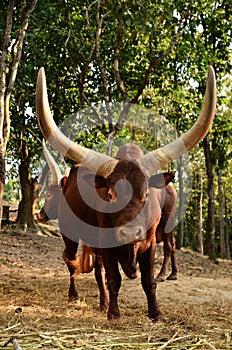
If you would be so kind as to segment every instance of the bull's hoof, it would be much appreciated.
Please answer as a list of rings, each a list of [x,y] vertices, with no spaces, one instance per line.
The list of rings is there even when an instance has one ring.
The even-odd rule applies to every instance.
[[[153,315],[149,315],[149,319],[150,318],[152,322],[156,322],[160,321],[162,322],[166,322],[164,317],[161,313],[159,314]]]
[[[159,322],[157,321],[161,322],[164,322],[165,324],[166,321],[164,317],[162,316],[158,316],[160,317],[151,318],[151,322]]]
[[[120,313],[116,311],[112,312],[108,312],[107,319],[108,317],[108,321],[119,321],[120,319]]]
[[[71,294],[73,295],[69,295],[68,300],[69,303],[74,303],[72,302],[78,301],[78,294]]]
[[[106,306],[102,305],[100,305],[100,311],[105,313],[108,309],[107,308]]]
[[[109,304],[100,304],[100,310],[104,312],[107,311],[109,306],[107,305]]]
[[[107,311],[109,308],[109,298],[103,294],[103,295],[100,296],[100,310],[103,311]]]
[[[177,275],[172,274],[168,276],[167,279],[168,280],[177,280]]]
[[[165,281],[165,277],[161,275],[159,275],[155,278],[155,282],[164,282]]]

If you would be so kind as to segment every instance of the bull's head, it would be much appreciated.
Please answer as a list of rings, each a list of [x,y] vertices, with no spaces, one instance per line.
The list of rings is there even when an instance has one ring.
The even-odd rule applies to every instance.
[[[214,71],[210,66],[209,71],[206,92],[202,108],[199,117],[191,129],[175,141],[165,146],[150,152],[144,155],[138,151],[134,157],[130,157],[134,160],[122,159],[120,155],[115,159],[106,155],[85,148],[75,143],[69,139],[59,130],[52,117],[49,107],[44,69],[41,68],[38,75],[36,95],[36,110],[39,123],[42,131],[45,137],[54,149],[71,159],[81,163],[93,171],[97,174],[94,184],[99,190],[100,195],[106,201],[116,208],[111,216],[116,231],[117,239],[122,243],[128,243],[128,233],[130,237],[129,241],[135,241],[144,239],[146,231],[141,224],[136,222],[138,215],[146,205],[150,187],[162,188],[173,179],[168,175],[163,177],[163,185],[160,184],[160,175],[152,175],[158,170],[194,147],[202,140],[207,133],[212,123],[216,107],[216,85]],[[120,206],[120,200],[125,201],[124,206]],[[154,217],[160,218],[160,214],[157,212]],[[121,215],[120,207],[123,207],[123,215]],[[156,210],[155,205],[153,210]]]
[[[44,139],[43,142],[43,152],[51,173],[52,179],[51,177],[51,182],[46,193],[45,200],[44,204],[40,211],[37,215],[37,219],[41,222],[45,222],[51,219],[57,219],[58,217],[58,202],[61,189],[60,180],[61,182],[62,176],[62,175],[57,163],[48,150],[45,144]]]
[[[89,174],[85,176],[85,180],[93,187],[95,186],[99,195],[103,200],[98,208],[100,214],[98,219],[100,227],[105,227],[108,222],[105,217],[100,213],[107,213],[110,217],[110,224],[112,224],[115,230],[115,236],[119,244],[133,243],[146,239],[147,229],[154,224],[155,220],[157,225],[160,219],[163,197],[161,191],[154,192],[154,188],[159,189],[163,189],[168,183],[174,179],[174,175],[169,173],[155,174],[148,179],[136,162],[134,156],[130,159],[123,159],[129,156],[124,154],[124,145],[119,151],[116,156],[119,160],[111,174],[106,178],[100,175]],[[138,153],[143,153],[135,144],[127,144],[126,147]]]

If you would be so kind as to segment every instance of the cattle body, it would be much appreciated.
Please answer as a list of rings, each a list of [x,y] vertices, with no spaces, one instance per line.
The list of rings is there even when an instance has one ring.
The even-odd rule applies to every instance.
[[[37,80],[36,97],[36,112],[42,132],[52,147],[65,156],[83,165],[72,169],[69,176],[64,184],[60,195],[58,212],[60,228],[66,245],[64,255],[71,274],[71,292],[76,290],[74,275],[77,264],[76,254],[79,237],[94,248],[97,255],[100,250],[106,274],[109,296],[108,319],[118,319],[120,315],[118,304],[118,294],[121,284],[121,276],[119,270],[119,262],[127,277],[136,278],[136,264],[139,263],[142,286],[147,297],[149,317],[153,320],[157,320],[162,316],[156,298],[156,285],[153,268],[156,243],[156,233],[162,232],[162,211],[165,203],[169,199],[165,189],[174,177],[167,173],[154,175],[158,170],[194,147],[202,140],[207,133],[212,123],[216,107],[216,87],[214,71],[210,66],[203,106],[196,122],[187,132],[171,143],[145,154],[125,159],[121,158],[116,159],[83,147],[70,140],[59,130],[52,117],[48,101],[44,69],[40,69]],[[167,213],[163,211],[163,219]]]
[[[62,188],[58,185],[52,184],[48,189],[44,205],[37,218],[41,221],[58,218],[63,238],[66,246],[63,256],[70,272],[69,301],[78,299],[78,293],[76,285],[76,277],[79,272],[88,272],[89,263],[84,268],[83,261],[79,262],[77,253],[78,243],[78,228],[73,224],[74,231],[70,233],[70,222],[73,212],[81,219],[97,227],[120,227],[119,235],[128,239],[128,233],[122,232],[126,222],[130,222],[138,216],[133,196],[125,211],[108,214],[93,211],[84,201],[80,192],[80,187],[88,197],[93,193],[92,185],[96,186],[100,197],[106,201],[113,200],[114,182],[110,176],[109,181],[110,185],[103,184],[104,180],[98,178],[95,183],[94,174],[84,166],[75,165],[71,170],[68,178],[64,177],[61,181]],[[146,206],[144,224],[140,217],[137,235],[144,231],[146,226],[150,228],[141,241],[134,244],[132,240],[129,245],[125,245],[109,250],[114,256],[114,263],[115,267],[120,263],[125,274],[130,278],[135,278],[137,274],[137,261],[141,260],[145,251],[151,246],[150,276],[153,276],[153,269],[156,238],[155,232],[158,224],[157,237],[159,243],[164,240],[164,259],[162,269],[157,277],[159,281],[164,280],[170,256],[172,260],[172,272],[168,279],[176,279],[177,271],[177,265],[175,255],[175,243],[172,230],[174,221],[176,198],[176,192],[173,185],[169,184],[163,190],[150,188],[148,193],[147,183],[143,173],[134,178],[134,171],[130,167],[130,161],[142,152],[135,144],[127,144],[120,148],[116,156],[119,159],[126,156],[129,160],[121,161],[124,171],[120,170],[121,177],[128,178],[128,174],[132,175],[130,182],[134,181],[133,188],[140,200]],[[109,301],[105,286],[104,273],[101,256],[111,271],[112,262],[106,254],[106,249],[92,249],[96,255],[94,264],[95,276],[100,292],[100,308],[107,308]],[[91,255],[90,248],[82,244],[82,254],[87,260]],[[118,266],[112,279],[118,287],[121,282],[119,275]],[[144,276],[143,284],[147,291],[149,290],[148,283],[154,288],[155,283],[153,279],[148,281]],[[156,184],[159,188],[166,185],[162,183],[162,176],[155,176]],[[168,183],[173,180],[173,175],[167,173],[163,175]],[[122,187],[117,194],[118,197],[127,190]],[[109,314],[109,318],[117,318],[115,312]],[[65,209],[68,202],[71,213]],[[169,232],[165,233],[166,224],[169,228]],[[131,166],[138,172],[133,162]],[[125,228],[129,230],[133,232],[132,228]],[[150,317],[157,318],[152,315],[150,311]],[[71,235],[73,239],[67,238]],[[152,305],[157,303],[153,301]]]
[[[122,158],[112,175],[108,177],[107,181],[99,176],[94,180],[95,175],[90,173],[88,168],[82,167],[73,167],[67,180],[63,188],[63,195],[59,203],[59,223],[61,231],[65,238],[66,247],[64,253],[65,260],[68,266],[73,266],[76,256],[77,243],[73,243],[73,241],[77,242],[80,235],[88,244],[93,245],[92,237],[88,237],[88,233],[82,235],[78,232],[78,228],[75,224],[76,217],[85,222],[97,228],[101,231],[102,228],[114,228],[110,237],[110,243],[113,247],[101,248],[99,253],[99,248],[93,248],[96,255],[101,255],[106,273],[110,300],[108,312],[108,319],[116,319],[120,317],[117,301],[118,292],[121,284],[121,278],[118,263],[120,263],[125,274],[130,278],[136,278],[136,265],[138,260],[140,266],[142,285],[147,296],[148,300],[149,317],[156,320],[159,318],[160,314],[155,295],[156,282],[154,281],[153,272],[156,238],[155,233],[161,217],[162,207],[161,205],[164,194],[162,191],[151,187],[148,194],[148,184],[143,174],[134,163],[133,163]],[[104,206],[98,211],[91,208],[84,201],[80,192],[80,187],[84,187],[83,191],[87,194],[87,197],[92,196],[93,189],[91,181],[94,181],[99,195],[104,201],[114,203],[116,200],[116,196],[120,198],[125,193],[127,193],[127,183],[121,183],[121,187],[117,188],[117,195],[115,189],[115,185],[119,179],[127,179],[130,183],[133,189],[132,198],[122,210],[105,213]],[[76,294],[76,287],[72,280],[68,298],[74,299]],[[106,237],[100,237],[96,236],[98,240],[102,240],[104,247],[108,241],[108,232]],[[115,247],[115,242],[114,233],[119,244]],[[72,278],[75,271],[71,268],[70,274]],[[73,217],[73,212],[75,215],[74,223],[70,225]],[[67,237],[72,237],[72,240],[67,242]],[[71,211],[67,211],[67,204]],[[140,213],[143,206],[143,214]],[[73,228],[73,232],[69,231]]]

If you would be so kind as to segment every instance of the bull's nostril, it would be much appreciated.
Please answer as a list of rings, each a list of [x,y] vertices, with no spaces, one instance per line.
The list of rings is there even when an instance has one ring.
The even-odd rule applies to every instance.
[[[127,235],[125,231],[121,230],[121,236],[122,240],[126,240],[127,236]]]
[[[135,233],[135,238],[138,239],[142,236],[143,232],[142,228],[137,228],[136,232]]]

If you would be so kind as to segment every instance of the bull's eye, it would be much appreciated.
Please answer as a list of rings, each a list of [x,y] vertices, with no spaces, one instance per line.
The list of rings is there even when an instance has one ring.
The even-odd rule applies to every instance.
[[[48,199],[52,197],[52,195],[48,193],[46,196],[47,200]]]
[[[115,193],[112,189],[109,189],[107,194],[108,198],[108,201],[112,203],[116,201],[117,197]]]
[[[113,198],[112,194],[110,193],[108,193],[108,196],[109,200],[112,200]]]

